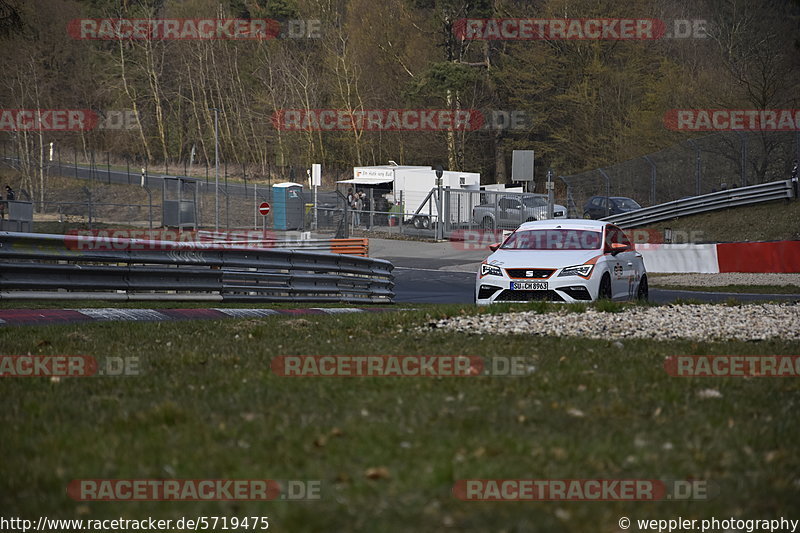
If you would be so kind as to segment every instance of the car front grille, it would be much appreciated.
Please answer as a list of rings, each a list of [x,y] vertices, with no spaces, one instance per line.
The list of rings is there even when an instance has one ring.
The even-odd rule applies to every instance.
[[[562,302],[566,301],[555,291],[551,290],[504,290],[496,297],[495,302],[515,302],[538,301],[545,301]]]
[[[547,279],[554,273],[555,269],[517,268],[510,268],[505,270],[509,277],[517,279]]]

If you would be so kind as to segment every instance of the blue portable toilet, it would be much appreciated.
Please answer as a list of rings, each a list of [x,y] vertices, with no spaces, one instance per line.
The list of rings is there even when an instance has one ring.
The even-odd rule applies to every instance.
[[[303,185],[291,182],[285,182],[273,185],[272,190],[272,209],[274,228],[277,230],[293,230],[302,229],[304,225],[304,203],[302,193]]]

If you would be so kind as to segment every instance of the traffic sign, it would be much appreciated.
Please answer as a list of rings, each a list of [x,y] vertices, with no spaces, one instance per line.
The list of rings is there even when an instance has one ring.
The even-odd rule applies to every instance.
[[[269,203],[267,202],[262,202],[259,206],[258,210],[261,215],[265,216],[269,214],[271,207]]]

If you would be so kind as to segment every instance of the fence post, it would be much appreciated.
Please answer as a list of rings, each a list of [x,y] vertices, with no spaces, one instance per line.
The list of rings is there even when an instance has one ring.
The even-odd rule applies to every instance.
[[[649,156],[645,155],[643,158],[651,167],[651,182],[650,201],[651,205],[656,205],[656,190],[657,172],[657,168],[655,164]]]
[[[610,182],[610,178],[606,172],[601,168],[597,169],[606,180],[606,197],[605,201],[606,211],[606,216],[610,216],[610,197],[611,191]]]
[[[800,160],[800,130],[797,130],[795,134],[795,159]]]
[[[742,186],[747,186],[747,172],[746,168],[747,164],[748,140],[745,134],[739,131],[734,131],[739,135],[740,139],[740,170],[741,180]]]
[[[83,190],[86,195],[87,199],[87,205],[88,223],[89,229],[92,229],[92,195],[90,187],[83,186]]]
[[[695,195],[699,196],[701,192],[701,177],[702,159],[701,150],[693,140],[688,140],[687,143],[695,149],[696,155],[696,162],[695,177],[696,179],[695,190],[696,188]]]

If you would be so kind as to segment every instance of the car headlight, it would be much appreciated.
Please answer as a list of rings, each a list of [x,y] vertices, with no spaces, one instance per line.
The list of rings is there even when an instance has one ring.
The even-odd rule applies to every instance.
[[[500,268],[494,265],[486,264],[481,264],[481,277],[488,276],[486,275],[498,276],[502,277],[502,273]]]
[[[585,264],[579,265],[566,267],[559,273],[558,277],[567,276],[575,276],[588,277],[590,274],[594,266],[593,264]]]

